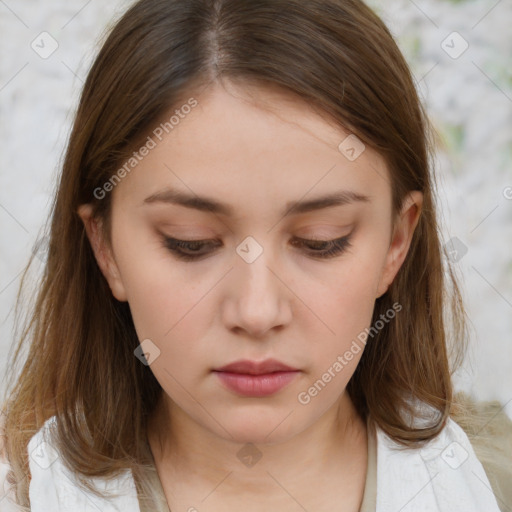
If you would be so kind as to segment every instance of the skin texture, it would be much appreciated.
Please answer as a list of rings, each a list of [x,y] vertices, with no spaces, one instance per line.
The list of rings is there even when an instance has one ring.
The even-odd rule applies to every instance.
[[[347,511],[360,509],[366,471],[366,427],[344,390],[362,355],[362,350],[305,406],[296,399],[326,372],[370,323],[375,299],[385,293],[405,258],[421,210],[422,194],[414,190],[407,199],[393,231],[392,225],[390,176],[382,157],[368,147],[352,162],[337,147],[349,134],[304,103],[273,88],[217,83],[196,97],[198,105],[112,190],[112,246],[102,240],[99,222],[92,218],[90,205],[82,205],[79,210],[100,267],[116,299],[129,302],[139,340],[150,339],[161,352],[149,366],[165,391],[150,424],[148,435],[156,464],[170,507],[177,510],[233,510],[243,505],[245,510],[334,510],[342,501]],[[240,359],[261,360],[274,358],[301,370],[290,384],[272,396],[259,398],[239,396],[224,387],[212,369]],[[166,203],[144,204],[144,199],[169,187],[230,204],[234,215],[214,214]],[[282,215],[287,201],[310,199],[340,190],[350,190],[368,196],[370,200],[298,214]],[[163,236],[187,240],[217,240],[222,243],[198,261],[181,261],[164,245]],[[312,247],[292,245],[294,238],[331,240],[350,234],[350,246],[342,253],[326,259],[315,257]],[[250,235],[264,251],[249,264],[235,250]],[[253,442],[262,458],[250,468],[236,455],[245,444]]]

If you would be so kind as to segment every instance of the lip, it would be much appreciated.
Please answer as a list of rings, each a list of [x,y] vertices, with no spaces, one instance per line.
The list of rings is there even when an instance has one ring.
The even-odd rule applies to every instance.
[[[234,362],[220,368],[213,370],[224,385],[230,390],[238,394],[245,396],[259,397],[268,396],[276,393],[282,389],[297,376],[300,371],[281,362],[273,359],[268,359],[260,362],[247,360],[242,360]]]
[[[298,369],[289,366],[275,359],[268,359],[261,361],[239,360],[214,370],[215,371],[235,373],[241,374],[256,375],[270,374],[271,373],[277,372],[298,371]]]

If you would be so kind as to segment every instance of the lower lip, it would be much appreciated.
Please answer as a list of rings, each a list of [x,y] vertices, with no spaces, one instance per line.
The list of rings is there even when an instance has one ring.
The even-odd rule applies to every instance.
[[[271,395],[279,391],[287,385],[300,371],[290,371],[276,372],[267,374],[257,375],[244,374],[220,371],[216,372],[219,377],[225,386],[230,390],[245,396],[262,397]]]

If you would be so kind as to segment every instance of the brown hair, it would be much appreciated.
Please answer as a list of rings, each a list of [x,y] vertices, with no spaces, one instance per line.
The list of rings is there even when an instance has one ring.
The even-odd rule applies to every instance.
[[[436,436],[444,426],[452,406],[452,389],[448,351],[450,346],[454,366],[460,362],[466,339],[465,315],[457,283],[448,259],[443,257],[436,214],[431,154],[432,135],[406,62],[384,23],[360,0],[142,0],[133,5],[114,26],[87,76],[74,122],[51,215],[48,258],[33,310],[23,329],[13,360],[20,360],[23,342],[29,340],[28,355],[5,404],[6,450],[18,488],[18,502],[28,506],[27,442],[49,416],[57,416],[59,449],[66,464],[81,476],[113,476],[127,467],[136,472],[147,459],[146,422],[162,390],[153,375],[133,354],[138,342],[128,305],[115,300],[98,266],[76,208],[91,202],[109,240],[110,195],[99,201],[93,191],[107,182],[161,116],[198,89],[221,79],[276,86],[300,98],[355,135],[386,158],[391,178],[393,212],[396,216],[408,191],[417,190],[423,192],[423,207],[407,257],[388,291],[375,302],[374,321],[398,302],[404,309],[369,341],[347,389],[363,418],[369,414],[390,437],[407,446],[416,446]],[[419,399],[440,413],[424,429],[413,428],[408,418],[419,415],[409,398]],[[446,316],[451,316],[454,343],[449,343]]]

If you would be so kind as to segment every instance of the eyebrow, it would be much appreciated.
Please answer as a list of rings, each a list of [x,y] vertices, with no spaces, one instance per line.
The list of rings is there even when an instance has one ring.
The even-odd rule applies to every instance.
[[[180,205],[185,207],[215,214],[230,216],[234,215],[234,209],[230,206],[215,199],[169,188],[147,197],[143,202],[143,205],[148,204],[163,203]],[[284,216],[290,213],[295,214],[299,214],[323,209],[331,207],[340,206],[356,202],[370,202],[370,197],[350,190],[343,190],[307,200],[295,200],[287,202],[281,215]]]

